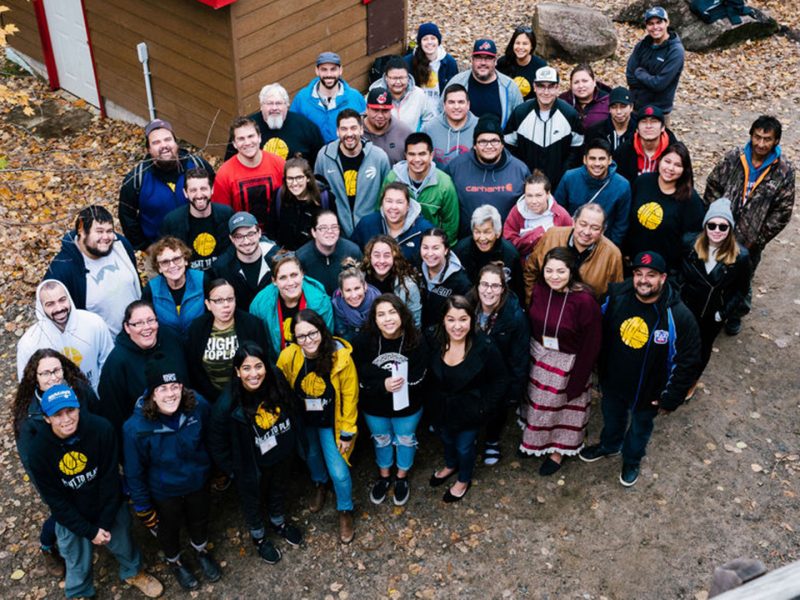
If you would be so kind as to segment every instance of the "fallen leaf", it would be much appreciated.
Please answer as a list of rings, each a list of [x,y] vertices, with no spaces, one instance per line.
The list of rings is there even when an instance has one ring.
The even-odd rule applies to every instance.
[[[24,571],[20,569],[16,569],[9,577],[13,580],[20,580],[25,576],[25,572]]]
[[[763,467],[761,465],[754,463],[752,465],[751,463],[751,468],[754,472],[758,473],[763,471]]]

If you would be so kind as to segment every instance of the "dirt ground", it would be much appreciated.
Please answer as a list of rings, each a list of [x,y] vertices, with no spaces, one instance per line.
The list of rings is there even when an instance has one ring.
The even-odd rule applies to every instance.
[[[608,459],[591,464],[569,459],[556,477],[542,478],[536,472],[541,461],[513,456],[520,432],[510,425],[503,441],[504,459],[495,467],[478,466],[473,487],[464,501],[452,506],[441,503],[441,491],[428,488],[429,474],[441,464],[441,444],[427,432],[420,432],[420,449],[411,480],[411,499],[405,507],[371,505],[367,496],[375,469],[369,439],[362,435],[353,470],[357,534],[349,547],[337,543],[337,521],[330,495],[324,512],[312,516],[304,507],[309,486],[300,466],[289,497],[291,518],[307,532],[306,544],[297,550],[277,541],[285,557],[274,567],[258,561],[243,525],[233,489],[214,497],[212,539],[216,555],[225,565],[223,580],[191,594],[192,598],[362,599],[382,598],[675,599],[705,599],[714,567],[737,557],[758,558],[772,569],[800,559],[798,536],[800,450],[800,360],[799,214],[767,250],[756,276],[754,308],[738,337],[721,336],[696,399],[670,416],[659,417],[638,484],[627,490],[618,483],[619,459]],[[758,73],[748,66],[716,71],[750,53],[797,73],[798,47],[780,37],[712,55],[689,55],[674,122],[675,133],[692,149],[700,191],[710,167],[724,149],[744,143],[751,120],[765,111],[775,114],[784,122],[783,155],[800,163],[800,137],[796,115],[800,92],[792,78],[783,82],[772,70],[751,86]],[[50,239],[4,257],[0,346],[3,404],[0,414],[0,594],[3,598],[58,598],[64,593],[38,566],[38,534],[45,512],[19,464],[11,431],[9,409],[14,389],[15,332],[32,318],[31,280],[22,263],[34,263],[58,243]],[[32,148],[47,146],[4,118],[0,120],[0,155],[24,165]],[[98,553],[96,577],[100,598],[137,598],[142,596],[117,580],[114,562],[105,552]],[[38,208],[34,206],[1,209],[4,243],[16,236],[34,237],[25,222]],[[168,598],[185,597],[159,560],[154,540],[137,525],[147,565],[166,583]],[[64,203],[53,203],[53,214],[60,219],[80,202],[80,188],[63,190]],[[126,125],[96,124],[92,127],[113,128],[111,141],[137,130]],[[593,406],[589,438],[594,442],[602,425],[598,407]],[[412,2],[415,17],[427,14],[437,2]],[[602,68],[616,72],[627,53],[603,63]],[[112,204],[117,189],[111,185],[101,197]],[[499,14],[507,3],[520,15],[519,2],[497,2]],[[50,97],[39,84],[31,83],[40,98]],[[623,32],[622,47],[639,32]]]

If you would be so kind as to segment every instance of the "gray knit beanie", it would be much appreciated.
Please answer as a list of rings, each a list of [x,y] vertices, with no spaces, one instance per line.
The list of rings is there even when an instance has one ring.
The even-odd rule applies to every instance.
[[[731,203],[729,199],[725,197],[721,197],[712,203],[711,203],[705,215],[703,222],[703,227],[713,218],[722,218],[726,220],[730,223],[731,227],[735,227],[735,223],[731,208]]]

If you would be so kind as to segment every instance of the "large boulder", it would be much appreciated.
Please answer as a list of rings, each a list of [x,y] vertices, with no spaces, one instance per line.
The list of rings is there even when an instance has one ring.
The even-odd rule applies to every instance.
[[[601,12],[584,6],[562,4],[546,2],[537,4],[533,19],[533,28],[537,42],[537,54],[545,59],[559,58],[573,63],[586,62],[602,59],[612,55],[616,49],[618,41],[613,22]]]
[[[646,9],[652,6],[661,6],[667,10],[670,21],[670,27],[677,31],[686,50],[700,52],[732,45],[747,40],[767,37],[777,32],[780,27],[776,21],[760,10],[753,9],[753,16],[743,16],[741,25],[733,25],[725,18],[710,24],[704,22],[690,10],[690,0],[636,0],[620,11],[615,20],[643,26],[642,18]]]

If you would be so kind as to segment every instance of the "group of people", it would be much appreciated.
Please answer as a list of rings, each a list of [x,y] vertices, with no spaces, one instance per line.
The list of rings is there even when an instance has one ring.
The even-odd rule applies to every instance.
[[[267,533],[294,547],[303,544],[304,532],[289,517],[297,501],[286,496],[303,460],[312,486],[308,510],[321,512],[333,486],[340,542],[355,538],[350,458],[365,426],[378,468],[368,496],[371,503],[407,504],[421,421],[441,439],[443,452],[428,485],[445,486],[444,503],[461,502],[470,488],[479,453],[489,468],[502,460],[503,439],[512,439],[518,455],[542,457],[539,474],[550,477],[569,456],[590,462],[621,453],[620,484],[635,485],[656,418],[690,400],[722,327],[735,336],[750,305],[752,276],[767,243],[788,224],[794,200],[794,170],[781,152],[781,123],[769,115],[755,120],[744,148],[728,151],[709,176],[703,197],[696,192],[689,149],[667,128],[685,55],[663,8],[653,7],[643,15],[647,33],[628,61],[627,87],[608,88],[586,64],[572,69],[569,89],[561,93],[559,72],[534,54],[537,42],[530,28],[516,28],[500,60],[493,39],[476,40],[469,69],[459,72],[434,23],[420,25],[414,52],[387,60],[384,74],[363,96],[343,81],[341,59],[330,51],[318,56],[315,79],[292,100],[277,82],[262,88],[259,112],[233,121],[227,159],[216,172],[206,159],[179,148],[171,124],[157,118],[145,128],[147,156],[126,176],[120,191],[118,235],[111,212],[97,205],[82,209],[36,291],[36,321],[18,342],[17,363],[20,383],[14,405],[14,429],[23,465],[50,511],[39,541],[53,574],[65,573],[67,597],[92,596],[92,546],[107,545],[120,563],[120,577],[155,598],[164,587],[141,569],[141,555],[131,536],[131,511],[156,537],[179,587],[193,591],[204,580],[219,581],[223,569],[208,548],[211,494],[233,484],[258,557],[273,565],[283,554]],[[594,372],[602,395],[603,426],[598,443],[586,444]],[[144,251],[150,272],[143,288],[135,252]],[[194,560],[181,550],[180,531],[185,523]],[[518,420],[522,433],[509,433],[508,418]]]

